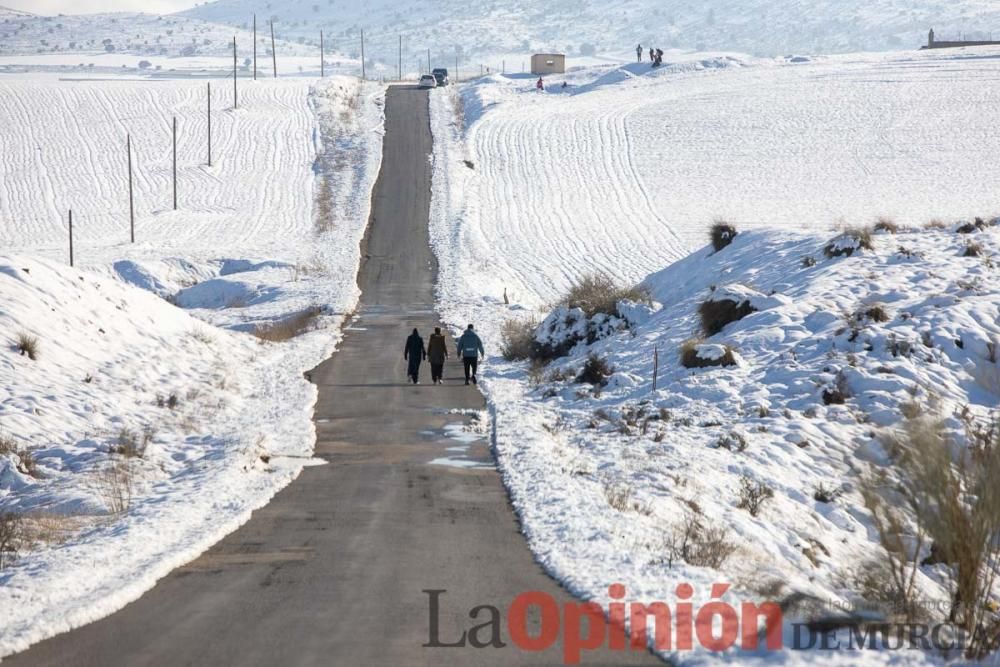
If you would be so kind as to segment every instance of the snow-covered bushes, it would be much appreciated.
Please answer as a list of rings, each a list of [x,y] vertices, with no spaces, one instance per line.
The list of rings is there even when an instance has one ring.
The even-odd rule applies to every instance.
[[[560,304],[571,309],[581,309],[588,319],[600,314],[619,317],[619,303],[623,301],[640,302],[648,302],[649,297],[640,287],[622,287],[609,277],[602,274],[592,274],[583,277],[575,284],[571,288]]]
[[[691,339],[684,342],[681,347],[680,356],[681,364],[686,368],[698,368],[736,366],[738,363],[735,351],[729,345],[713,344],[708,344],[699,339]]]
[[[900,227],[893,219],[882,217],[878,219],[873,228],[875,232],[879,232],[891,234],[896,234],[900,231]]]
[[[732,243],[738,232],[734,226],[724,221],[716,221],[710,229],[710,239],[715,252],[719,252]]]
[[[827,258],[831,258],[844,256],[851,257],[856,251],[863,250],[873,250],[872,230],[868,228],[856,227],[849,227],[840,235],[828,243],[823,250],[824,254]]]
[[[531,360],[545,363],[566,356],[580,343],[592,344],[617,332],[645,321],[655,309],[645,291],[638,287],[620,287],[607,277],[595,274],[583,278],[571,288],[567,294],[540,324],[525,320],[512,319],[505,322],[501,330],[501,348],[503,356],[509,360]]]
[[[980,217],[976,217],[973,221],[960,224],[955,231],[960,234],[970,234],[985,229],[987,226],[986,222]]]
[[[721,332],[726,325],[738,321],[757,310],[745,295],[736,293],[732,290],[722,290],[716,289],[699,307],[699,314],[703,331],[705,336],[711,336]]]
[[[591,353],[586,360],[580,373],[575,380],[579,383],[585,383],[600,387],[602,387],[607,384],[608,379],[614,372],[605,359]]]

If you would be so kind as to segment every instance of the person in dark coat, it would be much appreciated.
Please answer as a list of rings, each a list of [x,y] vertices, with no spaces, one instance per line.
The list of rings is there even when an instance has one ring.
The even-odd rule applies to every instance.
[[[414,384],[419,384],[419,370],[421,362],[426,359],[427,355],[423,340],[420,336],[417,329],[414,328],[412,334],[407,338],[404,350],[404,360],[408,360],[408,369],[407,374]]]
[[[435,327],[434,333],[429,338],[427,348],[427,357],[431,367],[432,378],[433,384],[440,384],[443,376],[443,367],[448,354],[445,336],[441,332],[441,327]]]
[[[477,374],[479,359],[485,356],[483,345],[481,340],[475,332],[472,324],[469,324],[467,329],[460,338],[457,344],[457,354],[463,361],[465,376],[465,384],[468,385],[471,379],[472,383],[477,383]]]

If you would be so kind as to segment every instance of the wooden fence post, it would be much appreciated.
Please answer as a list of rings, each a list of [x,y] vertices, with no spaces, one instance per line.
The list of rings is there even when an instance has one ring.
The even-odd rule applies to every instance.
[[[365,49],[364,30],[361,30],[361,48],[362,80],[366,80]]]
[[[211,111],[211,83],[208,81],[207,88],[207,148],[208,166],[212,167],[212,134]]]
[[[658,346],[654,346],[654,360],[653,381],[652,386],[653,392],[657,392],[658,378],[658,371],[659,361],[658,350]]]
[[[72,208],[69,211],[69,261],[70,267],[74,267],[74,256],[73,233],[73,219]]]
[[[273,73],[273,77],[277,79],[276,57],[276,53],[274,31],[274,24],[273,19],[270,24],[272,51]]]
[[[135,229],[134,206],[133,183],[132,158],[131,153],[131,145],[130,134],[127,134],[128,174],[129,199],[130,219],[130,235],[131,243],[135,243]]]
[[[173,210],[177,211],[177,121],[176,116],[173,117],[172,132],[173,160]]]
[[[320,32],[320,47],[321,69],[321,78],[325,78],[325,63],[324,34],[322,30]]]

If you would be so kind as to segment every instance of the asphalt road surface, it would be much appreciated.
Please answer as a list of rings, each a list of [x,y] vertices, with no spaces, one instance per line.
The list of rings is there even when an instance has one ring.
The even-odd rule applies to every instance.
[[[423,365],[424,385],[407,385],[402,355],[405,336],[416,326],[425,337],[436,323],[433,290],[436,267],[428,239],[431,140],[426,91],[394,86],[388,93],[383,168],[376,189],[359,280],[363,301],[337,353],[311,373],[320,390],[315,415],[318,437],[315,455],[329,463],[309,468],[242,527],[192,563],[172,573],[139,600],[110,617],[39,644],[9,660],[9,665],[156,665],[361,665],[562,665],[562,635],[548,651],[524,652],[511,643],[506,617],[509,604],[521,591],[546,591],[561,605],[572,600],[535,562],[522,537],[477,417],[486,407],[477,389],[464,386],[460,364],[449,361],[443,387],[429,384],[429,366]],[[439,590],[439,642],[454,643],[470,627],[490,620],[487,610],[470,619],[472,608],[489,604],[499,609],[502,647],[424,647],[431,639],[430,595],[424,590]],[[647,652],[584,652],[584,664],[659,664]],[[539,616],[533,608],[527,627],[537,637]],[[483,630],[476,638],[489,640],[491,633]]]

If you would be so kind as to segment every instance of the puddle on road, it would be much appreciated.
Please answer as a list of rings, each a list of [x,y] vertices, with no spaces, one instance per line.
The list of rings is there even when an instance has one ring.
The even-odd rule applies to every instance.
[[[429,462],[430,465],[438,465],[466,469],[495,469],[492,460],[488,462],[470,457],[470,450],[474,444],[479,443],[487,439],[488,435],[487,422],[487,413],[478,411],[472,414],[473,419],[466,423],[455,423],[447,424],[441,432],[427,431],[422,431],[421,435],[443,436],[449,440],[459,443],[446,448],[447,456],[437,458]]]

